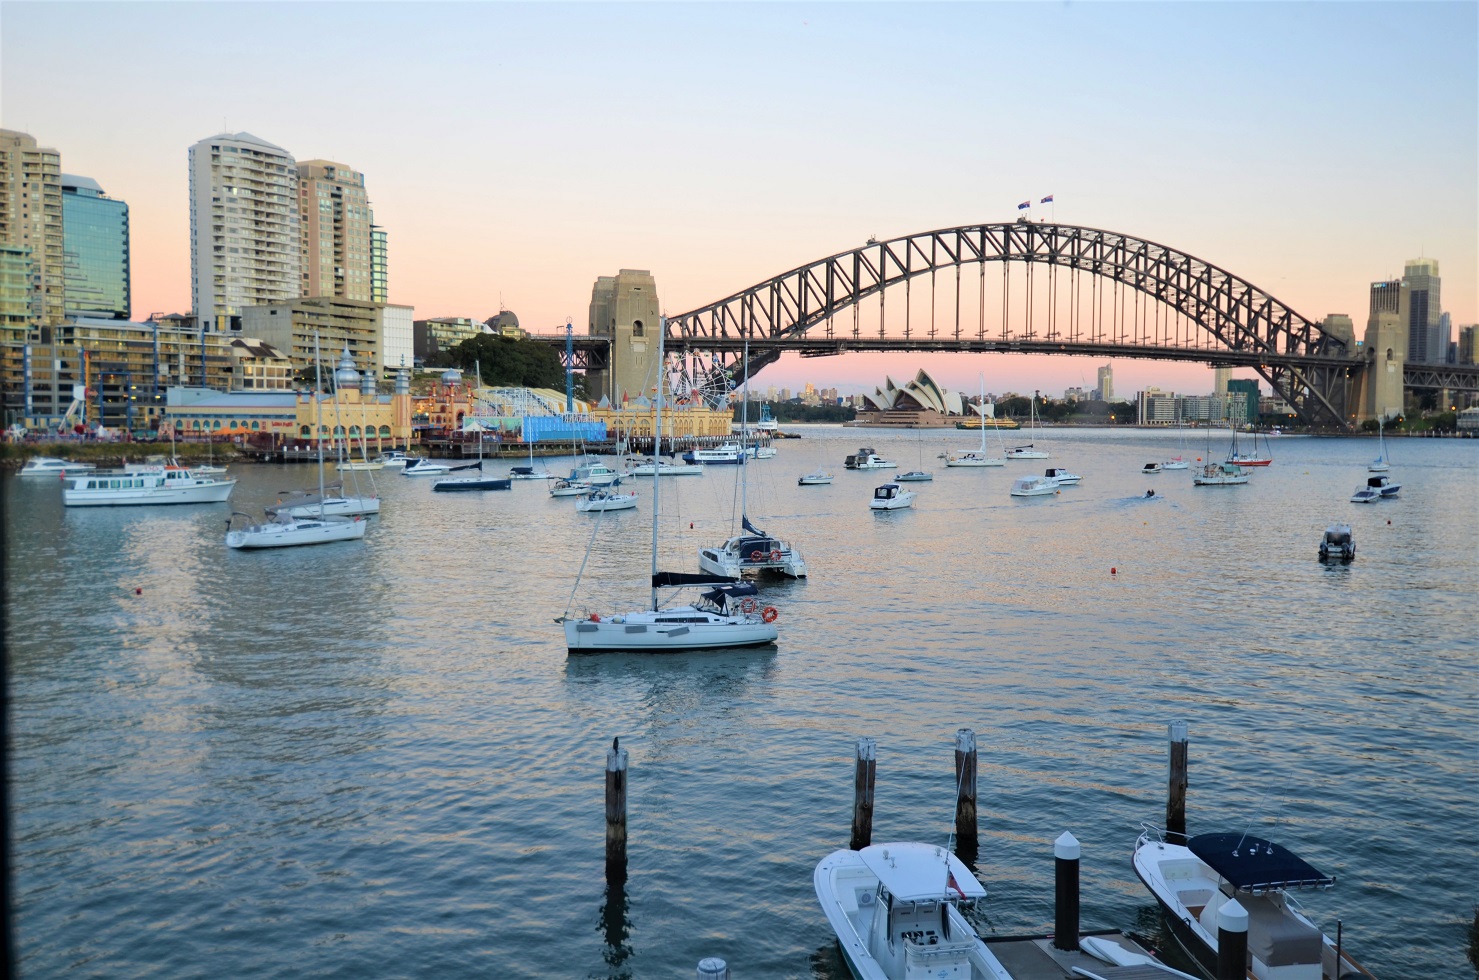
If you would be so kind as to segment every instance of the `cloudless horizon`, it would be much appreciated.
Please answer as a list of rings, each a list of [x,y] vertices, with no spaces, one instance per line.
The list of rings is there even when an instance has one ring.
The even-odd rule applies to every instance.
[[[0,6],[0,111],[4,124],[60,151],[64,172],[88,176],[131,207],[134,318],[190,309],[187,147],[221,131],[248,131],[304,159],[328,158],[363,172],[377,223],[389,231],[390,302],[415,306],[417,318],[516,312],[524,328],[548,333],[571,319],[584,332],[593,280],[629,267],[652,271],[664,310],[682,313],[862,241],[1017,216],[1018,201],[1056,198],[1033,216],[1124,233],[1182,250],[1248,279],[1309,318],[1348,313],[1363,333],[1369,283],[1398,276],[1411,258],[1436,257],[1454,330],[1479,321],[1479,9],[1474,3],[948,3],[944,4],[6,3]],[[1102,357],[858,354],[804,361],[791,354],[751,379],[757,386],[863,389],[925,369],[949,387],[974,392],[979,371],[992,391],[1091,387]],[[1212,385],[1205,366],[1116,360],[1117,392],[1155,385],[1198,394]]]

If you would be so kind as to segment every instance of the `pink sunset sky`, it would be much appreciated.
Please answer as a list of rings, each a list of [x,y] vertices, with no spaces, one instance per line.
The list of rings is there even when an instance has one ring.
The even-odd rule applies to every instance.
[[[1250,280],[1309,318],[1347,312],[1363,329],[1369,282],[1401,275],[1404,262],[1424,255],[1441,261],[1443,305],[1457,327],[1479,321],[1479,7],[1471,3],[688,4],[4,3],[0,29],[0,110],[4,124],[61,151],[63,171],[92,177],[131,206],[134,318],[190,308],[187,147],[220,131],[248,131],[304,159],[329,158],[364,172],[376,219],[390,234],[390,301],[415,306],[416,316],[487,316],[506,306],[535,332],[586,321],[592,281],[626,267],[652,270],[664,309],[681,313],[865,240],[1017,217],[1016,203],[1054,195],[1053,219],[1123,233],[1180,249]],[[859,354],[823,359],[786,358],[751,380],[760,386],[865,388],[925,368],[950,387],[973,391],[980,371],[993,391],[1092,387],[1101,358]],[[1168,362],[1116,361],[1117,394],[1153,385],[1196,393],[1211,388],[1208,368]]]

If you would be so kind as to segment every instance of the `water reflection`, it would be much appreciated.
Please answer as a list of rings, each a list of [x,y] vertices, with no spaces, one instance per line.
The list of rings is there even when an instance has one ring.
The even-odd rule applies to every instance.
[[[632,925],[626,888],[627,880],[626,861],[607,861],[606,872],[607,883],[598,916],[598,927],[604,943],[602,957],[607,966],[607,976],[612,980],[629,980],[633,975],[627,961],[634,955],[634,949],[630,942]]]

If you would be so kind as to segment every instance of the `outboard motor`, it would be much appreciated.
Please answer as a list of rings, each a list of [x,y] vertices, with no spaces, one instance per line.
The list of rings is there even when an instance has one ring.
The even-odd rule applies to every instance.
[[[1355,556],[1355,550],[1350,525],[1336,524],[1326,528],[1323,539],[1319,548],[1319,556],[1322,561],[1334,558],[1344,561],[1351,561]]]

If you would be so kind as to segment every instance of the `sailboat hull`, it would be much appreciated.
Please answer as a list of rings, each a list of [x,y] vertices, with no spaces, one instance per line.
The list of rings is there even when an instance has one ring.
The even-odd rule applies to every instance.
[[[958,455],[946,457],[946,467],[1004,467],[1006,463],[1005,458],[994,458],[974,453],[966,453]]]
[[[709,649],[723,649],[758,646],[774,643],[779,635],[776,627],[757,616],[723,617],[686,607],[664,610],[658,613],[639,611],[621,615],[581,620],[568,619],[563,623],[569,651],[602,652],[673,652]]]
[[[260,549],[301,546],[362,539],[365,535],[367,523],[361,519],[329,518],[322,520],[301,520],[252,526],[228,532],[226,539],[227,546],[234,549]]]

